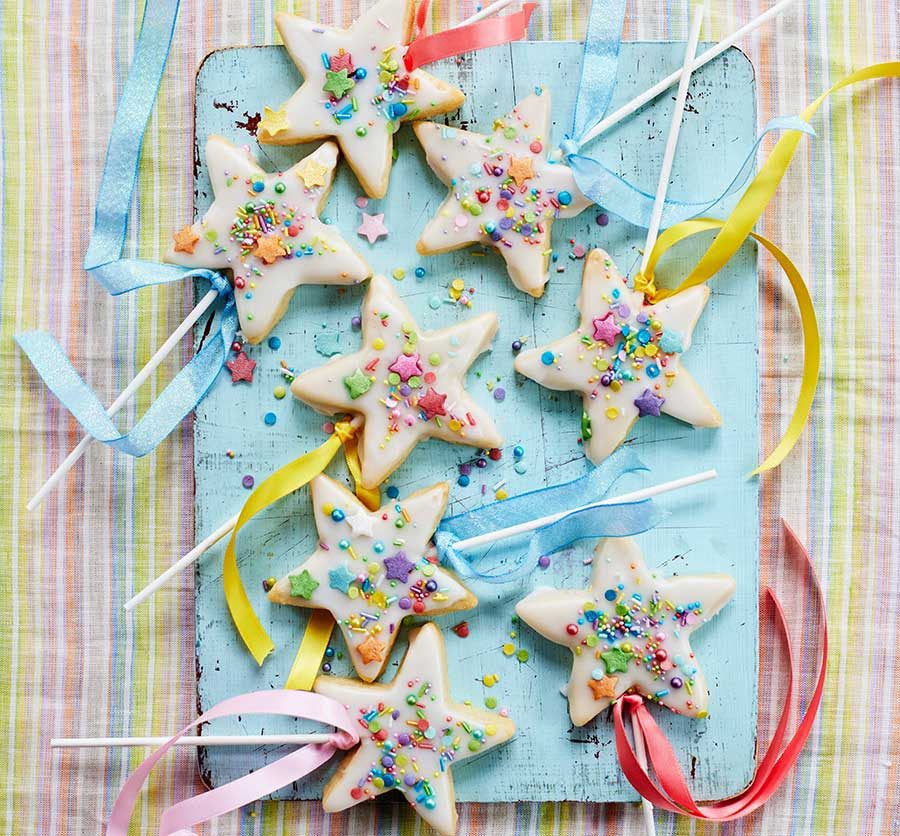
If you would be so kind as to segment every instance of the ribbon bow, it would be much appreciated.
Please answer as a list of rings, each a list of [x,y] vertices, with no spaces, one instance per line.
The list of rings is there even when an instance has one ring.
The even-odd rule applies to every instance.
[[[315,720],[338,729],[326,742],[309,744],[250,774],[171,806],[162,813],[158,836],[195,836],[190,828],[265,797],[305,776],[326,762],[338,751],[352,749],[359,741],[355,722],[344,707],[335,700],[315,693],[280,690],[272,690],[245,694],[224,700],[185,727],[142,762],[122,787],[113,806],[107,828],[107,836],[126,836],[138,794],[153,768],[187,732],[205,722],[231,715],[271,714]]]
[[[602,463],[570,482],[529,492],[442,520],[435,533],[435,543],[442,562],[464,579],[494,583],[508,583],[522,578],[536,567],[539,557],[557,552],[582,539],[631,536],[654,528],[667,514],[650,500],[589,507],[578,507],[604,498],[615,483],[626,474],[647,469],[633,451],[621,447]],[[524,548],[520,537],[512,537],[501,545],[492,545],[489,552],[473,555],[459,552],[455,544],[462,540],[568,510],[568,514],[553,522],[528,532],[528,547]],[[489,556],[498,568],[488,572],[480,571],[476,566]]]
[[[218,333],[171,381],[129,433],[120,433],[97,397],[72,366],[58,342],[46,332],[25,332],[15,339],[45,383],[89,435],[123,453],[137,457],[150,453],[191,412],[209,391],[224,364],[239,325],[232,288],[224,276],[209,270],[194,270],[166,264],[122,258],[130,208],[136,183],[143,136],[157,93],[168,55],[180,0],[147,2],[134,56],[114,120],[95,211],[95,224],[84,262],[85,270],[114,297],[144,287],[198,278],[208,281],[224,302],[219,319]]]

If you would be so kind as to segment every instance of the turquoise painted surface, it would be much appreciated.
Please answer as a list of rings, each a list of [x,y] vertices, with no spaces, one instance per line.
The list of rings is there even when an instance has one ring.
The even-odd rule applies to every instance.
[[[696,430],[667,418],[637,423],[630,440],[653,471],[625,485],[649,484],[715,466],[719,481],[661,500],[672,513],[664,526],[639,538],[649,564],[668,574],[728,570],[738,581],[738,594],[724,612],[695,635],[695,648],[712,687],[711,718],[700,722],[654,711],[681,758],[698,798],[720,798],[741,790],[752,774],[756,720],[758,524],[757,485],[743,476],[757,460],[757,298],[755,250],[747,246],[714,283],[713,294],[685,361],[725,418],[721,430]],[[510,495],[575,477],[587,467],[578,443],[580,398],[546,391],[513,375],[511,341],[524,337],[533,346],[574,328],[582,262],[571,258],[571,239],[587,247],[604,246],[624,271],[635,270],[644,233],[611,217],[608,227],[597,226],[595,210],[554,227],[558,263],[544,298],[536,301],[514,290],[497,255],[471,250],[430,258],[417,257],[413,245],[426,219],[445,195],[408,128],[398,136],[398,153],[388,198],[369,202],[368,212],[384,212],[391,237],[372,246],[354,234],[360,213],[353,202],[362,192],[343,164],[325,213],[380,272],[407,271],[397,286],[424,328],[438,327],[471,314],[450,304],[428,305],[458,275],[475,291],[473,312],[496,310],[502,325],[492,351],[473,366],[468,388],[494,415],[506,441],[502,460],[474,472],[471,486],[456,485],[457,465],[472,458],[470,449],[436,442],[420,445],[390,480],[404,494],[442,478],[451,481],[451,514],[492,499],[493,487],[504,480]],[[437,620],[446,637],[456,699],[481,703],[494,695],[516,720],[520,731],[512,743],[454,771],[459,800],[623,800],[637,797],[616,768],[611,721],[604,715],[582,729],[571,728],[560,688],[568,678],[570,655],[510,621],[513,603],[534,585],[583,586],[591,569],[583,563],[591,543],[554,557],[549,569],[512,588],[481,587],[478,610]],[[314,346],[320,334],[342,351],[356,350],[358,337],[349,327],[365,289],[306,288],[300,289],[275,333],[281,340],[280,350],[258,345],[250,353],[258,364],[253,385],[231,385],[226,374],[196,414],[195,451],[198,538],[215,528],[247,499],[241,476],[262,477],[323,440],[322,418],[291,398],[274,399],[281,359],[299,371],[326,361]],[[284,575],[313,549],[315,535],[307,493],[303,490],[251,522],[239,541],[241,571],[254,603],[279,648],[260,670],[239,643],[225,606],[221,588],[222,546],[205,555],[197,570],[197,648],[200,709],[241,691],[283,687],[307,617],[301,609],[269,605],[260,587],[264,577]],[[670,195],[692,200],[726,184],[755,133],[755,93],[752,66],[734,49],[694,75]],[[207,134],[218,133],[251,146],[269,168],[286,168],[310,148],[259,148],[251,132],[257,112],[288,97],[300,79],[281,47],[231,49],[211,54],[197,75],[197,214],[212,200],[201,151]],[[477,53],[434,70],[468,92],[467,104],[447,121],[481,131],[541,82],[553,97],[554,141],[563,137],[574,100],[581,46],[573,43],[522,44]],[[652,193],[665,140],[672,99],[665,97],[598,142],[596,150],[608,164]],[[625,43],[615,101],[623,102],[681,63],[683,44]],[[201,751],[201,768],[206,781],[218,785],[280,755],[279,751]],[[312,727],[268,718],[245,718],[211,725],[209,733],[277,731]],[[663,273],[676,278],[702,250],[699,242],[682,246]],[[317,798],[328,769],[278,796]],[[530,654],[525,663],[504,656],[499,648],[509,640]],[[526,473],[514,472],[511,449],[524,445]],[[470,624],[470,638],[460,639],[449,629],[464,617]],[[384,677],[390,679],[405,645],[401,637]],[[505,401],[495,403],[488,382],[506,389]],[[341,461],[328,470],[336,479],[347,477]],[[501,677],[492,689],[480,681],[489,672]],[[262,419],[270,410],[278,419],[271,428]],[[349,673],[345,660],[335,663],[335,673]],[[412,274],[418,265],[428,272],[420,282]]]

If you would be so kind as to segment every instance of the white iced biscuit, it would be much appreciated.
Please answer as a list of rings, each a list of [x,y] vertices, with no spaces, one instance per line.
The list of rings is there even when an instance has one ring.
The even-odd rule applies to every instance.
[[[297,286],[307,284],[350,285],[368,278],[371,272],[365,260],[351,249],[334,226],[324,224],[319,218],[332,184],[339,149],[332,143],[325,143],[284,173],[266,173],[248,151],[237,147],[220,136],[210,136],[206,148],[206,158],[215,200],[200,222],[177,231],[164,260],[186,266],[231,271],[241,329],[249,343],[259,343],[281,319]]]
[[[410,644],[400,668],[390,685],[370,685],[348,679],[318,677],[313,690],[343,703],[362,727],[359,747],[346,758],[323,790],[323,808],[328,812],[338,812],[392,790],[399,790],[422,818],[443,836],[455,836],[458,820],[451,766],[509,740],[516,730],[512,720],[484,710],[452,703],[447,684],[448,672],[443,638],[435,625],[429,623],[410,633]]]
[[[393,135],[403,121],[425,118],[457,109],[464,100],[463,92],[420,69],[406,71],[403,58],[413,30],[414,0],[380,0],[344,31],[287,13],[276,14],[276,23],[286,47],[305,80],[300,89],[277,110],[268,109],[258,132],[261,143],[290,144],[334,136],[367,195],[377,198],[385,196],[392,164]]]
[[[386,278],[376,275],[371,281],[361,312],[362,344],[360,351],[331,359],[323,365],[296,376],[291,391],[299,399],[326,414],[356,414],[364,417],[359,448],[363,486],[371,489],[381,484],[405,459],[418,442],[429,437],[481,448],[497,447],[503,442],[491,418],[464,390],[464,376],[475,358],[488,348],[499,324],[495,313],[486,313],[434,332],[421,330]]]
[[[428,616],[475,607],[477,600],[452,574],[441,568],[436,558],[429,557],[429,541],[444,512],[448,495],[448,483],[441,483],[391,502],[371,513],[350,491],[323,474],[311,481],[310,489],[318,535],[318,547],[302,564],[272,587],[268,598],[278,603],[330,611],[342,632],[354,666],[360,678],[368,682],[378,678],[387,662],[402,620],[408,616]]]
[[[664,413],[698,427],[720,427],[721,417],[681,362],[681,355],[690,348],[692,332],[710,294],[705,285],[689,289],[655,304],[648,304],[642,293],[629,288],[607,253],[598,249],[588,253],[578,305],[581,323],[574,332],[554,342],[517,355],[515,370],[550,389],[583,393],[584,415],[582,433],[588,458],[600,464],[624,439],[637,418]]]
[[[424,230],[416,247],[421,254],[434,254],[457,249],[476,243],[495,247],[503,258],[515,287],[539,298],[549,278],[552,224],[557,217],[574,217],[591,203],[577,187],[571,169],[562,163],[549,162],[550,94],[531,94],[505,116],[494,121],[492,134],[483,135],[434,123],[418,123],[413,128],[426,153],[428,163],[450,192]]]
[[[611,538],[601,542],[595,551],[591,585],[586,589],[538,588],[516,605],[516,615],[544,637],[573,651],[574,660],[567,690],[571,720],[580,727],[604,710],[611,702],[632,689],[682,715],[706,717],[709,694],[706,681],[690,646],[690,635],[728,603],[735,590],[734,578],[723,574],[688,575],[663,579],[648,570],[638,546],[632,538]]]

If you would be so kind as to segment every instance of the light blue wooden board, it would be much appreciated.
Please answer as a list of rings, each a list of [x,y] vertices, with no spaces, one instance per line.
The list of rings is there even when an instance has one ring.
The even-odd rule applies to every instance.
[[[639,538],[649,563],[668,573],[726,571],[736,575],[739,593],[724,612],[696,635],[695,647],[712,687],[711,717],[700,722],[653,710],[690,774],[696,798],[720,798],[741,790],[752,773],[756,723],[758,526],[757,485],[743,476],[757,460],[757,296],[755,251],[747,246],[718,277],[686,362],[725,417],[721,430],[696,430],[667,418],[638,422],[631,440],[653,471],[630,484],[660,481],[715,466],[721,475],[717,483],[663,499],[672,514],[664,526]],[[605,229],[595,224],[596,210],[554,226],[561,273],[554,272],[545,297],[536,301],[513,289],[498,257],[465,251],[432,258],[417,257],[413,246],[421,228],[444,194],[408,128],[401,131],[388,199],[370,202],[368,211],[383,212],[391,236],[372,247],[357,235],[359,186],[342,164],[326,213],[381,273],[402,266],[408,275],[397,287],[424,328],[438,327],[469,315],[447,304],[434,311],[427,304],[458,275],[475,288],[474,311],[496,310],[502,323],[492,351],[473,366],[469,389],[493,414],[507,442],[502,460],[474,473],[470,487],[456,485],[457,464],[472,457],[469,449],[434,441],[419,446],[390,481],[404,494],[440,479],[450,479],[452,513],[486,502],[480,491],[505,479],[511,494],[574,478],[586,468],[578,442],[581,399],[514,378],[510,342],[524,336],[534,346],[572,329],[583,262],[569,259],[571,238],[586,246],[604,246],[624,270],[634,270],[644,233],[612,217]],[[526,664],[504,657],[499,648],[509,637],[513,603],[535,584],[583,586],[589,574],[586,545],[554,557],[550,569],[513,588],[478,588],[480,607],[467,615],[472,635],[462,640],[450,630],[460,615],[438,620],[446,636],[456,698],[481,704],[489,694],[508,707],[520,730],[512,743],[455,772],[460,801],[562,800],[620,801],[637,797],[616,767],[610,718],[603,715],[583,729],[572,729],[559,688],[568,679],[569,654],[522,627],[514,642],[531,653]],[[298,401],[273,398],[281,358],[298,371],[324,363],[313,338],[324,329],[339,332],[342,351],[356,350],[358,337],[348,326],[366,289],[300,288],[275,333],[283,342],[277,352],[263,345],[250,350],[258,364],[253,386],[231,384],[226,373],[196,413],[195,452],[198,539],[236,512],[247,496],[240,479],[247,472],[259,478],[324,440],[321,417]],[[282,687],[306,620],[304,610],[268,604],[260,582],[294,568],[313,548],[315,538],[307,492],[301,491],[247,525],[238,544],[242,576],[278,649],[260,670],[240,644],[226,609],[221,588],[222,546],[198,563],[196,607],[199,704],[202,710],[239,691]],[[741,53],[733,49],[694,76],[670,195],[693,200],[726,184],[756,131],[753,68]],[[288,167],[309,148],[259,148],[246,126],[264,105],[283,101],[300,81],[282,48],[234,48],[210,55],[197,75],[197,214],[204,212],[212,199],[201,151],[207,135],[215,132],[252,147],[271,169]],[[524,43],[477,53],[436,67],[435,72],[468,92],[466,105],[448,121],[482,131],[537,84],[545,83],[553,97],[554,141],[562,138],[575,97],[581,45],[572,43]],[[653,192],[672,102],[666,97],[605,137],[594,149],[624,175]],[[625,43],[615,101],[623,102],[681,63],[682,44]],[[278,751],[218,749],[201,752],[202,774],[217,786],[277,757]],[[288,730],[303,724],[247,718],[215,724],[210,733]],[[315,799],[330,769],[278,795]],[[684,246],[666,265],[673,277],[702,251],[700,242]],[[514,472],[511,448],[519,442],[525,449],[526,474]],[[495,403],[485,384],[489,379],[506,389],[506,402]],[[401,636],[384,678],[390,678],[405,645]],[[490,690],[479,681],[487,673],[500,674],[501,682]],[[264,426],[263,415],[271,410],[279,418],[275,427]],[[328,472],[344,480],[344,465],[336,460]],[[428,272],[421,282],[412,273],[421,264]],[[349,673],[345,659],[334,670]]]

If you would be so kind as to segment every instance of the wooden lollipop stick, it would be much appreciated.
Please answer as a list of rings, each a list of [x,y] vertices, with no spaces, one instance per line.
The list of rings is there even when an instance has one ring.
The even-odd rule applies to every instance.
[[[331,741],[334,736],[326,733],[312,733],[306,734],[260,735],[233,735],[183,736],[173,745],[187,747],[263,745],[303,745],[311,743],[323,743]],[[51,748],[60,749],[91,748],[112,748],[157,747],[166,743],[172,738],[166,737],[98,737],[96,738],[53,738],[50,742]]]
[[[680,80],[684,71],[683,68],[674,72],[606,117],[585,134],[581,141],[582,146],[619,123],[664,92]],[[779,2],[694,59],[690,68],[691,73],[716,58],[744,37],[784,12],[798,1],[796,0],[781,0]]]
[[[150,359],[123,391],[118,396],[105,412],[111,417],[118,413],[190,330],[208,308],[214,303],[218,296],[217,290],[212,289],[206,294]],[[27,511],[33,511],[81,458],[94,438],[86,434],[26,505]]]

